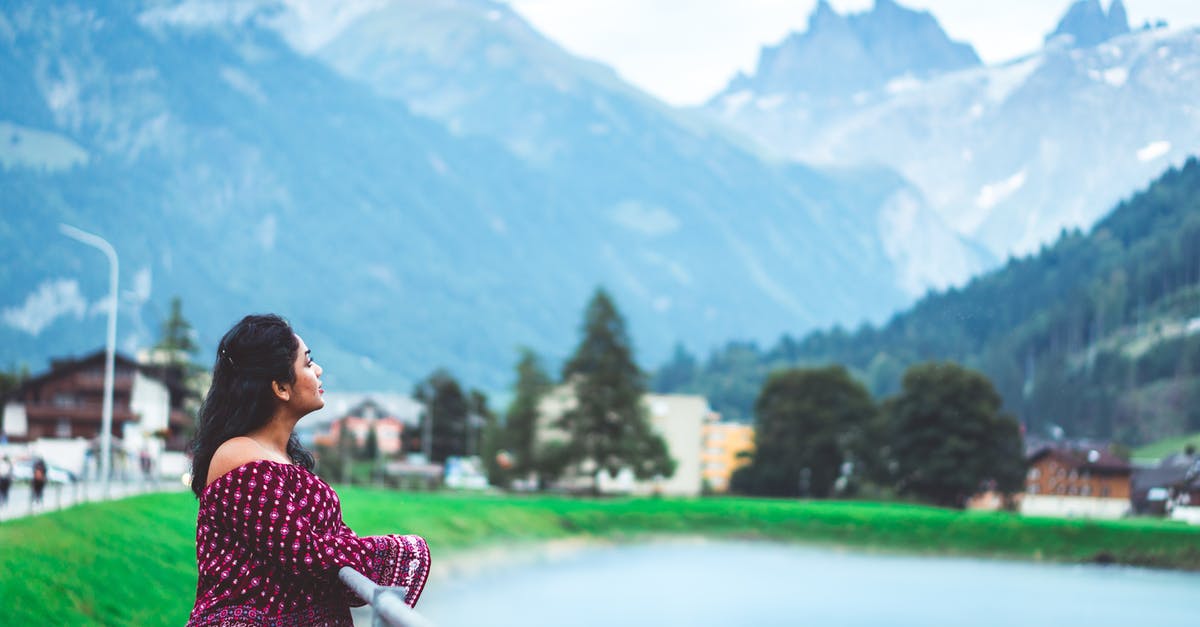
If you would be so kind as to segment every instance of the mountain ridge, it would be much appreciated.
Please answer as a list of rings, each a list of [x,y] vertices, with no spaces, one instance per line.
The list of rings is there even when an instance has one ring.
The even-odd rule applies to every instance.
[[[1071,437],[1103,438],[1134,444],[1200,429],[1200,334],[1200,179],[1200,158],[1190,157],[1181,168],[1170,168],[1151,184],[1113,207],[1089,232],[1064,231],[1056,242],[975,278],[965,286],[928,295],[881,326],[864,326],[852,331],[838,327],[797,338],[785,335],[765,351],[753,343],[736,342],[710,354],[703,365],[682,351],[656,374],[657,391],[707,394],[716,410],[731,418],[747,420],[761,382],[776,368],[839,363],[847,366],[881,398],[898,392],[903,371],[914,363],[951,360],[980,370],[992,379],[1006,406],[1035,434],[1046,437],[1061,428]]]
[[[750,90],[763,94],[800,94],[815,100],[852,98],[859,92],[881,88],[890,82],[907,76],[922,77],[980,65],[980,59],[970,44],[951,41],[932,14],[926,11],[913,11],[890,0],[877,0],[871,10],[843,15],[834,10],[826,0],[819,0],[809,18],[806,30],[789,35],[777,45],[763,47],[756,71],[752,75],[738,74],[710,103],[742,90]]]
[[[604,89],[604,77],[554,101],[557,84],[534,81],[530,97],[557,104],[546,113],[610,124],[607,134],[581,122],[562,134],[564,150],[548,160],[524,158],[502,132],[487,132],[484,106],[474,111],[481,128],[458,130],[361,80],[348,77],[314,54],[301,54],[278,31],[290,8],[280,3],[19,2],[0,9],[0,72],[17,86],[0,104],[0,119],[21,141],[0,143],[0,185],[6,205],[0,216],[0,282],[7,295],[0,303],[0,364],[26,360],[35,370],[48,358],[93,350],[102,334],[103,272],[95,253],[57,234],[61,221],[110,238],[122,257],[120,348],[130,353],[153,342],[169,296],[179,295],[206,351],[232,322],[249,311],[277,311],[289,316],[325,364],[330,389],[404,388],[436,367],[447,366],[470,384],[492,390],[505,388],[517,346],[526,344],[550,358],[567,353],[584,300],[599,283],[611,289],[630,322],[643,361],[659,361],[677,339],[703,348],[738,332],[770,337],[785,328],[809,328],[843,319],[878,319],[913,297],[896,284],[897,267],[880,244],[882,207],[898,192],[921,200],[904,179],[886,170],[839,169],[828,173],[785,162],[770,163],[660,105],[647,107],[633,88]],[[495,47],[487,12],[476,11],[462,32],[485,33],[474,55]],[[512,99],[505,106],[512,115],[536,115],[540,108]],[[449,76],[446,84],[471,83],[470,75]]]
[[[897,170],[919,190],[929,206],[958,234],[985,245],[995,259],[1029,252],[1056,236],[1061,228],[1089,227],[1106,207],[1153,179],[1166,165],[1179,165],[1200,141],[1200,124],[1191,112],[1192,92],[1200,88],[1200,29],[1151,29],[1115,35],[1092,47],[1073,44],[1070,37],[1053,37],[1041,51],[1012,61],[897,81],[854,97],[826,101],[806,95],[744,90],[725,94],[705,107],[708,112],[782,157],[826,167],[877,162]],[[1124,25],[1119,3],[1110,11]]]

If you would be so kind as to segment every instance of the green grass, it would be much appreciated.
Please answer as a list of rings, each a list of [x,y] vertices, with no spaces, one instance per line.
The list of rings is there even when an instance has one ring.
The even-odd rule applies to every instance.
[[[1171,437],[1151,443],[1133,450],[1131,456],[1135,461],[1146,462],[1156,462],[1169,455],[1183,451],[1188,444],[1194,445],[1200,451],[1200,433]]]
[[[1104,559],[1139,565],[1200,570],[1200,529],[1160,520],[1095,521],[1025,518],[1008,514],[961,512],[913,505],[846,502],[808,502],[730,498],[683,501],[643,499],[590,500],[541,497],[399,493],[347,487],[340,490],[347,522],[361,534],[416,532],[428,538],[437,568],[437,556],[481,546],[572,537],[590,537],[621,540],[661,534],[701,534],[712,537],[769,539],[923,554],[962,555],[1076,562]],[[0,625],[100,624],[182,624],[191,608],[195,591],[194,528],[196,505],[189,493],[144,495],[115,503],[93,504],[0,525]]]

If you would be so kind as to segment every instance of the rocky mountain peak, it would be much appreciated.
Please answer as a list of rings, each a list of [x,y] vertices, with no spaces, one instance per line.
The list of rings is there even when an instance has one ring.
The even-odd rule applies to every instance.
[[[1074,47],[1092,47],[1112,38],[1130,32],[1127,14],[1122,0],[1114,0],[1106,13],[1098,0],[1076,0],[1067,10],[1054,31],[1045,37],[1047,41],[1065,37],[1069,37]]]
[[[870,11],[840,15],[826,0],[820,0],[809,17],[807,31],[791,34],[780,44],[762,49],[758,67],[752,76],[739,75],[732,80],[725,93],[749,89],[761,94],[802,93],[819,98],[840,98],[883,87],[891,80],[908,75],[922,77],[979,65],[979,58],[971,45],[950,40],[931,13],[909,9],[891,0],[877,0]]]

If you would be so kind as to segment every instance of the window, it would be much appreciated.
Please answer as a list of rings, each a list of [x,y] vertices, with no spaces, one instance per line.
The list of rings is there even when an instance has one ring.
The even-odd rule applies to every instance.
[[[72,407],[77,404],[74,396],[68,393],[59,392],[54,394],[52,402],[55,407]]]
[[[1105,497],[1106,497],[1110,496],[1111,492],[1109,487],[1107,486],[1102,486],[1101,488],[1101,492],[1100,496]]]
[[[1029,469],[1028,474],[1028,480],[1036,480],[1040,478],[1041,474],[1040,469],[1035,467]]]
[[[1037,484],[1030,484],[1027,490],[1029,494],[1038,494],[1039,490],[1039,488]]]
[[[59,417],[57,421],[55,432],[55,437],[66,438],[71,436],[71,427],[70,420],[65,417]]]

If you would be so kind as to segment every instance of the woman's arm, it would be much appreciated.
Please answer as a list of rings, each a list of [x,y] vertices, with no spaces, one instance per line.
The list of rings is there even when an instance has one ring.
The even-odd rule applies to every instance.
[[[240,538],[243,544],[286,573],[325,577],[336,583],[335,571],[342,566],[350,566],[380,585],[406,587],[405,603],[415,607],[429,572],[429,552],[425,541],[418,536],[383,536],[359,537],[341,522],[340,508],[330,502],[336,498],[329,488],[298,467],[274,463],[251,462],[229,472],[226,480],[210,487],[215,522],[226,531]],[[226,558],[218,554],[208,559]],[[355,601],[356,597],[348,594],[348,600]]]

